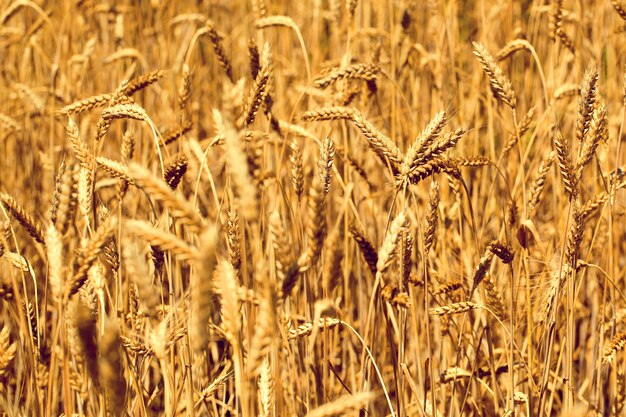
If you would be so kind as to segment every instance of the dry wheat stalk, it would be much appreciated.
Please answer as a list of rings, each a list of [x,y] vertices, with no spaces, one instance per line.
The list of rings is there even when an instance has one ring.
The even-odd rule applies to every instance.
[[[580,215],[582,219],[583,223],[585,222],[598,210],[608,201],[610,195],[605,192],[602,192],[586,202],[580,209]]]
[[[568,263],[564,263],[561,268],[551,271],[551,276],[549,282],[549,287],[539,305],[540,307],[536,312],[535,317],[535,321],[540,324],[543,323],[550,322],[557,303],[556,302],[562,287],[569,277],[573,272],[572,268]]]
[[[501,260],[505,264],[509,264],[513,262],[515,252],[511,246],[505,243],[497,241],[493,241],[488,244],[487,249]]]
[[[618,352],[623,349],[626,345],[626,332],[621,332],[616,334],[607,345],[604,351],[602,359],[602,364],[610,364],[614,361],[616,357]]]
[[[127,165],[123,163],[105,158],[106,157],[97,156],[95,159],[99,167],[100,167],[112,176],[118,178],[128,184],[134,185],[134,180],[131,176],[129,169]]]
[[[131,354],[140,356],[147,357],[153,354],[153,352],[151,348],[142,342],[130,338],[122,335],[120,337],[120,344]]]
[[[497,53],[495,58],[497,61],[501,61],[511,56],[516,52],[525,49],[532,52],[533,48],[532,46],[526,39],[515,39],[510,41]]]
[[[124,94],[129,97],[140,91],[164,77],[166,73],[164,70],[155,70],[135,78],[129,81],[120,92]]]
[[[393,284],[389,283],[382,287],[380,291],[380,297],[385,301],[395,306],[405,308],[409,308],[411,304],[409,294],[400,290]]]
[[[430,250],[435,239],[435,233],[436,233],[438,217],[437,212],[440,199],[438,184],[433,180],[430,187],[429,202],[428,210],[426,214],[426,227],[424,231],[424,239],[423,237],[424,247],[423,251],[426,258]]]
[[[10,343],[10,331],[8,326],[2,326],[2,328],[0,331],[0,381],[6,382],[6,378],[11,371],[11,363],[15,357],[17,346],[16,342]]]
[[[497,99],[508,105],[511,109],[515,109],[516,105],[516,99],[510,82],[504,75],[492,56],[482,44],[473,41],[474,50],[474,54],[478,59],[482,66],[483,70],[489,79],[492,91]]]
[[[178,154],[172,161],[165,166],[165,170],[163,176],[165,181],[173,191],[176,189],[183,177],[187,171],[189,162],[188,157],[184,154]]]
[[[272,212],[270,216],[270,222],[269,226],[272,246],[274,251],[274,256],[276,267],[276,272],[279,284],[282,288],[282,298],[286,297],[290,292],[296,282],[297,276],[297,268],[294,272],[294,260],[289,239],[289,235],[283,226],[278,212]]]
[[[105,246],[103,250],[106,262],[110,267],[114,274],[118,272],[120,265],[119,253],[117,244],[117,240],[114,235],[109,243]],[[97,208],[98,220],[98,224],[105,222],[109,218],[110,213],[106,207],[101,205]]]
[[[574,167],[568,142],[564,140],[561,134],[557,131],[552,139],[555,146],[560,171],[566,192],[574,199],[578,196],[579,190],[579,179]]]
[[[149,119],[144,109],[138,105],[134,104],[119,104],[108,108],[104,110],[101,117],[103,121],[108,121],[126,118],[131,119],[142,121],[147,121]]]
[[[483,307],[479,304],[471,302],[458,302],[451,304],[447,305],[430,309],[430,314],[438,316],[444,316],[448,315],[459,314],[478,309]]]
[[[5,381],[11,371],[12,367],[12,363],[15,357],[17,349],[17,344],[14,342],[10,344],[10,332],[8,326],[3,326],[0,332],[0,381]]]
[[[73,151],[76,158],[80,163],[82,168],[89,170],[92,169],[93,161],[93,155],[89,150],[86,144],[81,139],[78,127],[72,118],[70,117],[68,121],[67,133],[70,139],[70,143]]]
[[[191,72],[187,63],[184,63],[182,70],[182,80],[178,92],[178,96],[179,108],[181,111],[186,108],[191,94]]]
[[[76,294],[88,278],[88,272],[98,257],[104,246],[108,243],[115,233],[117,226],[117,218],[111,215],[104,223],[100,225],[90,240],[80,253],[76,262],[77,267],[72,276],[66,285],[66,294],[70,296]]]
[[[96,142],[100,141],[106,134],[113,120],[124,119],[130,119],[144,121],[152,125],[153,124],[143,108],[135,104],[117,104],[104,110],[101,116],[101,120],[97,124]]]
[[[91,110],[97,108],[107,106],[110,102],[113,97],[113,94],[101,94],[95,96],[89,97],[78,101],[68,105],[59,110],[58,113],[63,115],[67,115],[80,113]]]
[[[582,170],[592,159],[600,142],[604,138],[607,133],[607,127],[608,123],[607,114],[607,110],[604,105],[600,105],[597,109],[592,112],[592,115],[585,138],[580,155],[576,163],[576,168],[579,176]]]
[[[372,273],[372,275],[376,275],[378,259],[378,254],[372,243],[366,235],[364,231],[355,223],[350,225],[349,230],[358,247],[366,262],[369,268]]]
[[[49,274],[48,278],[54,299],[61,299],[63,295],[63,290],[65,283],[63,271],[64,264],[63,259],[63,243],[60,235],[54,224],[50,224],[47,229],[45,237],[48,263],[49,267]]]
[[[260,57],[258,48],[253,38],[249,38],[248,43],[249,62],[251,78],[256,81],[260,68]]]
[[[463,283],[459,281],[455,281],[450,283],[439,286],[432,289],[432,293],[433,295],[437,295],[448,294],[449,293],[457,290],[463,288]]]
[[[530,190],[530,196],[528,204],[529,209],[530,213],[534,213],[541,200],[543,190],[545,186],[545,181],[553,162],[556,158],[556,153],[552,150],[545,159],[543,159],[536,174]]]
[[[3,192],[0,195],[0,200],[5,208],[29,234],[36,241],[44,245],[45,245],[44,234],[43,230],[31,215],[27,214],[25,210],[17,202],[12,196]]]
[[[581,208],[576,205],[574,205],[571,223],[567,238],[567,241],[565,253],[565,262],[571,265],[576,265],[578,254],[582,241],[584,226],[584,221]]]
[[[482,282],[483,287],[485,290],[486,300],[486,304],[495,315],[500,319],[504,319],[504,303],[501,292],[499,290],[496,286],[496,283],[492,281],[491,275],[487,273]]]
[[[334,161],[335,149],[333,141],[327,138],[322,143],[320,150],[320,156],[317,163],[317,174],[323,187],[323,192],[326,196],[330,190],[332,178],[332,168]]]
[[[445,111],[441,111],[434,116],[429,123],[416,140],[407,151],[405,155],[401,172],[406,174],[414,167],[420,164],[420,161],[423,161],[428,150],[439,137],[447,121],[447,119]]]
[[[15,252],[9,252],[4,252],[4,257],[17,269],[24,272],[29,273],[34,277],[34,272],[30,263],[25,257]]]
[[[337,68],[322,76],[315,80],[314,81],[314,85],[318,88],[324,89],[342,79],[359,79],[367,81],[371,81],[376,79],[380,69],[376,64],[368,63],[362,63],[358,64],[353,64],[343,68]]]
[[[488,247],[483,254],[477,266],[473,276],[472,283],[472,291],[476,289],[480,284],[487,274],[492,263],[494,255],[492,251],[491,252]]]
[[[200,393],[200,398],[198,402],[207,400],[212,397],[219,388],[225,384],[228,379],[232,376],[232,372],[224,372],[220,375],[215,379],[214,379],[212,383]]]
[[[598,73],[596,67],[590,67],[585,73],[581,87],[578,108],[578,118],[576,122],[575,131],[576,137],[581,144],[585,142],[587,132],[593,116],[597,93]]]
[[[170,185],[163,180],[153,175],[150,171],[138,164],[130,161],[129,168],[129,174],[134,181],[134,185],[142,189],[149,196],[161,202],[164,206],[168,208],[171,216],[181,224],[187,226],[192,233],[197,233],[204,228],[204,221],[192,205],[192,204],[173,191]]]
[[[450,163],[459,167],[479,167],[484,166],[495,165],[494,161],[493,161],[487,157],[481,156],[468,156],[464,157],[459,157],[451,158]]]
[[[77,190],[77,180],[78,168],[75,164],[67,167],[57,180],[58,187],[56,187],[55,192],[50,210],[50,218],[58,229],[61,234],[66,233],[74,216],[76,204]]]
[[[273,409],[275,400],[274,399],[274,381],[272,375],[272,369],[271,369],[269,360],[266,356],[261,366],[260,375],[258,384],[259,388],[259,394],[261,398],[261,417],[270,417],[274,413]]]
[[[157,245],[150,245],[150,257],[153,263],[154,267],[154,271],[156,276],[161,276],[163,268],[165,261],[165,252]]]
[[[382,286],[382,279],[387,271],[396,255],[399,244],[400,244],[402,235],[409,229],[407,214],[401,211],[393,220],[385,237],[382,245],[378,252],[378,260],[376,266],[376,278],[381,281]]]
[[[123,163],[128,163],[133,157],[135,149],[135,138],[133,130],[128,130],[124,132],[122,139],[121,152],[121,156]],[[122,199],[128,189],[129,183],[122,178],[117,184],[117,188],[118,198]]]
[[[298,327],[294,329],[290,329],[288,332],[288,339],[291,340],[311,335],[316,324],[308,322],[298,326]],[[320,318],[317,324],[319,331],[323,331],[328,330],[340,324],[341,320],[334,318],[328,317]]]
[[[562,27],[563,15],[563,0],[556,0],[551,3],[550,7],[549,22],[549,36],[552,41],[556,41],[557,37],[557,30]]]
[[[566,34],[562,28],[558,28],[560,29],[557,29],[557,35],[559,39],[568,50],[573,54],[575,54],[575,50],[574,41]]]
[[[53,222],[51,223],[56,223],[57,212],[60,204],[61,195],[61,191],[63,184],[63,180],[66,174],[67,170],[67,166],[64,159],[60,163],[58,169],[56,173],[55,178],[54,190],[51,198],[49,210],[49,219]]]
[[[401,265],[402,275],[402,282],[407,283],[411,273],[412,264],[413,246],[413,236],[410,230],[407,230],[404,234],[404,238],[402,246],[402,261]]]
[[[317,172],[309,192],[308,215],[306,226],[306,233],[307,237],[306,250],[298,261],[301,269],[306,270],[313,266],[317,261],[321,252],[326,233],[325,204],[325,198],[329,191],[332,177],[331,172],[334,159],[334,146],[331,140],[327,138],[323,143],[320,149],[320,157],[318,161]]]
[[[290,144],[290,148],[291,152],[289,157],[291,165],[291,169],[292,185],[295,193],[299,202],[300,202],[302,195],[304,187],[303,161],[302,152],[297,142],[294,138]]]
[[[248,126],[252,125],[256,117],[257,112],[267,96],[268,92],[269,83],[271,75],[271,68],[264,65],[261,68],[257,76],[251,89],[250,95],[246,103],[244,114],[245,125]]]
[[[229,257],[231,264],[236,271],[239,271],[241,266],[241,238],[240,221],[237,212],[233,210],[229,210],[227,214],[227,241]]]
[[[625,22],[626,20],[626,8],[622,5],[621,0],[611,0],[611,3],[618,14]]]
[[[330,107],[313,111],[309,111],[303,114],[302,118],[306,121],[345,120],[350,120],[358,128],[368,141],[370,146],[386,165],[388,160],[394,172],[398,169],[403,160],[401,152],[392,140],[379,131],[360,114],[356,109],[343,107]]]
[[[93,182],[93,174],[91,170],[81,167],[78,174],[78,202],[80,210],[87,224],[90,224],[90,216],[93,204],[93,194],[92,190]]]
[[[175,128],[164,133],[162,142],[164,145],[168,145],[174,142],[187,133],[191,130],[193,125],[191,121],[186,121],[181,125]]]
[[[454,179],[461,179],[459,168],[455,165],[453,161],[441,156],[429,160],[421,165],[417,166],[409,175],[408,182],[415,184],[437,173],[444,172]],[[406,178],[400,177],[398,180],[398,184],[402,186],[406,184],[407,180]]]
[[[217,57],[220,64],[224,70],[227,76],[231,82],[234,82],[234,78],[232,72],[232,68],[229,60],[225,53],[224,48],[222,42],[222,37],[218,33],[213,22],[208,19],[203,29],[205,29],[211,43],[214,52]]]

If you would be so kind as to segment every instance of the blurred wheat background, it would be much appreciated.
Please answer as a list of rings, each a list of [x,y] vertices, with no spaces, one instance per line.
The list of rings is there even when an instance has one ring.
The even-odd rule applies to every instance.
[[[626,1],[622,0],[418,0],[198,1],[3,0],[0,4],[0,410],[2,416],[391,416],[395,417],[526,416],[623,416],[626,393],[626,251],[624,138]]]

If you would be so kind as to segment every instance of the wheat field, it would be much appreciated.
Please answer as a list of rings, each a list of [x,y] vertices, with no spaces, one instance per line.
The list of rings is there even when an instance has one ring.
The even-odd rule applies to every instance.
[[[0,0],[1,83],[0,122],[0,416],[251,416],[532,417],[626,416],[626,153],[623,147],[626,98],[626,0],[306,0],[149,0]]]

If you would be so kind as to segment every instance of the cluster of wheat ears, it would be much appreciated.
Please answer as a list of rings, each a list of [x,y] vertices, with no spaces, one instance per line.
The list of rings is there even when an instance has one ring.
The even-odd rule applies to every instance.
[[[0,126],[0,416],[391,416],[395,417],[526,416],[624,416],[626,391],[626,169],[621,167],[626,111],[626,3],[622,0],[440,0],[194,1],[0,0],[1,81]]]

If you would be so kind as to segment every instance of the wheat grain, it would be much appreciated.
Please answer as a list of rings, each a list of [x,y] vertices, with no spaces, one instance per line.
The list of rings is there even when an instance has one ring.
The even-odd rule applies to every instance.
[[[459,314],[478,309],[483,307],[479,304],[471,302],[459,302],[439,307],[429,309],[431,315],[432,314],[438,316],[444,316],[448,315]]]
[[[516,105],[516,99],[510,82],[504,75],[492,56],[482,44],[473,41],[474,50],[474,54],[478,59],[482,66],[485,73],[489,79],[491,88],[495,97],[503,102],[512,109],[515,109]]]
[[[357,244],[372,274],[372,275],[376,275],[378,259],[378,254],[370,240],[367,237],[364,232],[357,224],[354,223],[350,225],[349,230],[353,238]]]
[[[555,146],[560,171],[566,192],[574,199],[578,196],[579,190],[578,176],[577,175],[573,163],[568,142],[565,141],[559,132],[557,132],[553,138],[553,142]]]
[[[318,88],[324,89],[342,79],[360,79],[366,81],[371,81],[376,79],[380,69],[377,65],[370,63],[363,63],[359,64],[355,64],[342,68],[335,69],[314,81],[314,85]]]
[[[224,50],[222,43],[222,37],[218,33],[213,22],[208,19],[204,28],[209,37],[213,50],[218,59],[219,62],[231,82],[234,82],[230,61],[227,57]]]
[[[54,224],[50,224],[47,229],[45,237],[46,243],[47,255],[49,266],[49,280],[52,292],[54,298],[59,299],[63,296],[63,290],[65,282],[63,275],[63,267],[64,263],[63,258],[63,245],[59,233]]]
[[[402,234],[407,230],[408,224],[408,220],[405,213],[401,212],[396,216],[391,224],[388,232],[378,253],[378,260],[376,266],[377,274],[383,275],[391,265],[393,260]]]
[[[189,162],[188,157],[184,154],[179,154],[167,165],[166,165],[163,177],[165,181],[169,186],[174,191],[180,183],[184,176],[187,171]]]
[[[6,193],[2,192],[0,195],[0,200],[5,208],[29,234],[35,241],[45,245],[44,234],[42,229],[38,222],[22,208],[13,197]]]
[[[302,152],[298,144],[295,139],[291,141],[290,147],[291,151],[290,155],[292,186],[299,202],[300,202],[303,192],[304,186],[303,163],[302,156]]]
[[[111,216],[101,225],[81,252],[77,262],[77,267],[71,278],[67,283],[66,288],[66,292],[69,296],[76,294],[86,281],[88,272],[96,260],[104,247],[114,235],[117,225],[117,217]]]
[[[124,94],[129,97],[142,90],[164,77],[166,73],[162,70],[155,70],[130,80],[124,88],[120,92]]]
[[[113,94],[102,94],[90,97],[89,97],[70,104],[66,106],[59,110],[59,114],[65,115],[76,114],[84,112],[95,109],[101,107],[107,106],[113,97]]]
[[[602,359],[603,364],[611,364],[615,359],[618,352],[623,349],[626,344],[626,332],[622,332],[615,335],[607,345],[604,351]]]

